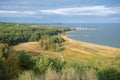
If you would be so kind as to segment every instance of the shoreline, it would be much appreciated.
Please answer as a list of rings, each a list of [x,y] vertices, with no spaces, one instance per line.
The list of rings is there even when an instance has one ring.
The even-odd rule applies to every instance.
[[[103,47],[110,48],[119,49],[120,51],[120,48],[118,48],[110,46],[98,44],[88,42],[77,40],[73,39],[69,37],[68,36],[70,32],[71,32],[73,31],[70,31],[66,32],[61,36],[65,39],[70,40],[82,43],[87,44],[98,46]]]
[[[118,49],[120,49],[120,48],[110,46],[99,44],[92,43],[83,41],[73,39],[69,37],[66,38],[70,39],[81,42],[85,43],[90,44],[101,46],[106,47]]]
[[[118,49],[120,49],[120,48],[116,47],[109,46],[100,44],[88,42],[78,40],[68,37],[70,32],[76,31],[77,29],[73,30],[72,30],[64,33],[63,35],[67,37],[67,38],[72,40],[77,41],[84,43],[96,45],[106,47]]]
[[[75,53],[74,52],[82,55],[88,55],[86,56],[91,55],[95,55],[93,56],[97,55],[107,57],[115,57],[120,55],[120,49],[118,48],[111,47],[107,46],[100,45],[89,43],[76,40],[72,39],[67,36],[62,36],[66,41],[64,44],[66,49],[68,50],[66,51],[71,51],[69,53],[65,53],[65,55],[70,55],[71,52]],[[76,54],[71,54],[74,55]]]

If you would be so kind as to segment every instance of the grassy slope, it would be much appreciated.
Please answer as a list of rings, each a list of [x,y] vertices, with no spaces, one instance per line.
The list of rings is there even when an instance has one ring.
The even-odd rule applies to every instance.
[[[63,53],[64,58],[68,60],[78,60],[82,59],[80,60],[84,59],[87,60],[96,59],[107,58],[105,57],[109,58],[114,57],[118,55],[120,55],[120,49],[110,47],[98,45],[84,42],[82,42],[70,39],[66,36],[62,36],[66,41],[67,42],[63,43],[65,47],[65,51]],[[29,52],[33,52],[47,56],[51,56],[61,58],[61,55],[58,53],[57,52],[45,51],[41,49],[40,50],[40,46],[38,42],[28,42],[26,43],[22,43],[13,47],[16,51],[24,50]]]
[[[27,43],[22,43],[15,46],[12,48],[16,51],[23,51],[37,53],[34,55],[40,54],[44,55],[50,57],[48,56],[56,57],[60,58],[60,54],[56,53],[58,52],[45,51],[41,49],[39,44],[41,43],[38,42],[25,42]]]
[[[64,43],[66,50],[64,52],[65,57],[68,59],[72,59],[77,60],[75,59],[79,60],[81,57],[81,59],[85,58],[89,60],[89,59],[94,58],[101,58],[99,59],[109,57],[114,57],[120,55],[120,49],[110,47],[99,45],[89,43],[77,41],[69,38],[67,36],[63,36],[63,38],[67,41]]]

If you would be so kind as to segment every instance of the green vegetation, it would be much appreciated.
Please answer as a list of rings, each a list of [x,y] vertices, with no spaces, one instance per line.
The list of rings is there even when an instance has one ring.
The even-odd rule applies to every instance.
[[[42,56],[39,56],[35,57],[35,64],[33,69],[36,73],[41,74],[45,74],[45,73],[49,67],[49,63],[48,59]]]
[[[56,35],[60,33],[62,33],[66,31],[70,31],[71,30],[70,28],[58,27],[52,27],[38,26],[34,26],[26,24],[18,24],[20,25],[9,23],[0,23],[0,43],[8,43],[10,45],[15,45],[22,42],[34,41],[38,41],[42,38],[40,37],[46,35],[51,36]]]
[[[29,55],[31,53],[27,53],[25,52],[22,51],[18,52],[18,54],[19,62],[18,60],[19,66],[19,68],[22,70],[29,70],[33,68],[34,62],[31,58],[33,56]]]
[[[22,71],[22,75],[21,73],[18,78],[14,79],[15,80],[43,80],[41,79],[37,76],[35,74],[33,71],[24,71],[23,73]]]
[[[16,55],[12,54],[8,57],[8,58],[3,61],[3,73],[6,79],[11,79],[17,77],[20,71],[18,63],[18,59]]]
[[[26,24],[20,24],[18,25],[10,23],[0,23],[0,31],[1,29],[0,36],[0,80],[120,80],[120,59],[119,55],[113,57],[109,56],[108,58],[105,54],[109,52],[114,55],[111,51],[116,52],[118,51],[115,49],[109,48],[111,49],[110,51],[108,47],[106,50],[105,47],[100,48],[99,46],[91,47],[91,44],[82,45],[85,43],[81,43],[81,45],[77,45],[80,43],[72,40],[66,41],[67,39],[64,38],[57,34],[71,30],[68,28],[52,27],[48,27],[34,26]],[[31,41],[38,41],[38,45],[40,46],[36,52],[24,51],[17,51],[13,49],[13,45],[23,42],[28,42]],[[38,51],[39,53],[39,49],[42,51],[49,52],[57,54],[59,54],[60,57],[53,57],[51,53],[50,55],[52,56],[44,56],[41,54],[37,54]],[[61,59],[61,55],[65,57],[65,60]],[[31,47],[30,45],[30,49],[35,50]],[[102,51],[104,53],[101,56]],[[80,60],[76,60],[77,57]],[[73,43],[75,44],[70,44]]]
[[[51,70],[53,70],[57,72],[61,72],[64,67],[65,67],[66,61],[61,61],[60,59],[54,58],[56,59],[52,58],[49,58],[49,59]]]
[[[120,79],[119,74],[120,76],[120,61],[115,59],[105,59],[101,61],[96,61],[91,65],[93,66],[89,66],[88,62],[84,61],[80,62],[70,61],[63,61],[60,59],[49,57],[42,56],[42,55],[33,56],[32,57],[30,53],[22,51],[23,52],[19,52],[13,53],[6,59],[0,61],[0,74],[3,74],[0,77],[0,79],[5,80],[13,80],[14,77],[14,80],[33,80],[31,79],[40,80],[48,80],[52,79],[59,80],[71,80],[69,79],[78,80],[87,80],[91,79],[96,80],[118,80]]]
[[[6,59],[8,57],[9,53],[7,52],[9,52],[9,48],[8,44],[0,44],[0,59]]]
[[[120,80],[120,71],[117,69],[113,67],[107,67],[107,68],[99,70],[98,73],[98,80]]]
[[[66,41],[61,37],[59,36],[51,36],[53,37],[49,36],[51,37],[47,36],[44,36],[40,41],[41,48],[44,50],[57,51],[58,52],[63,50],[63,47],[61,43]]]

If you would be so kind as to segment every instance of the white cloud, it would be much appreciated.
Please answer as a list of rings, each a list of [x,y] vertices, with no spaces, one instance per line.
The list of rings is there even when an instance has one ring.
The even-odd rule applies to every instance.
[[[10,10],[0,10],[0,17],[5,17],[3,16],[8,17],[27,17],[34,16],[49,15],[55,15],[53,14],[61,15],[70,16],[81,15],[85,15],[92,16],[90,15],[97,16],[106,16],[114,14],[120,14],[120,7],[113,7],[99,6],[89,6],[85,7],[81,7],[69,8],[62,8],[56,9],[42,10],[38,10],[24,11]]]
[[[36,19],[35,13],[36,14],[34,11],[10,11],[4,10],[0,10],[0,17],[34,17],[34,15]]]
[[[16,11],[2,11],[4,10],[0,11],[0,14],[16,14],[18,12]]]
[[[32,11],[9,11],[1,10],[0,12],[0,16],[2,14],[6,15],[4,14],[19,14],[28,15],[32,15],[36,13]]]
[[[101,16],[105,16],[113,14],[119,14],[120,13],[119,9],[120,11],[120,7],[113,7],[99,6],[88,6],[86,7],[82,7],[68,8],[62,8],[50,10],[40,10],[41,13],[46,14],[52,14],[65,15],[92,15]]]

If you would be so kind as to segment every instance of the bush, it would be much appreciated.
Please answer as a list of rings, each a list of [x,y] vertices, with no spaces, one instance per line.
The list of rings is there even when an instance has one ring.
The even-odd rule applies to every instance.
[[[49,67],[49,63],[47,58],[42,56],[39,56],[35,57],[35,64],[33,69],[36,73],[40,74],[44,74],[48,69]]]
[[[51,69],[57,71],[55,72],[60,72],[65,66],[66,62],[64,61],[59,60],[61,59],[54,58],[56,59],[52,58],[49,58],[49,61]]]
[[[10,55],[9,54],[8,51],[9,53],[9,48],[8,44],[0,44],[0,59],[8,59],[6,58]]]
[[[10,79],[15,77],[18,76],[19,72],[20,72],[18,64],[18,58],[15,54],[11,54],[8,58],[9,59],[4,60],[3,63],[3,73],[7,79]]]
[[[34,61],[31,59],[31,55],[29,53],[23,52],[19,52],[18,54],[19,62],[19,66],[21,70],[28,70],[32,69],[34,65]]]
[[[112,67],[107,67],[107,68],[99,70],[97,74],[98,76],[98,80],[120,80],[120,70],[119,72],[116,68]]]

